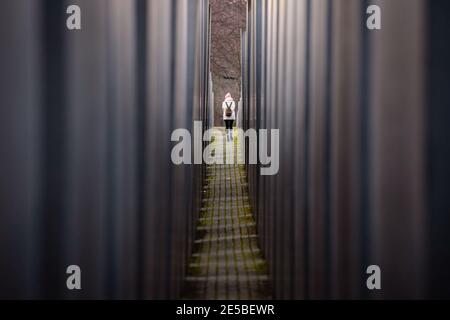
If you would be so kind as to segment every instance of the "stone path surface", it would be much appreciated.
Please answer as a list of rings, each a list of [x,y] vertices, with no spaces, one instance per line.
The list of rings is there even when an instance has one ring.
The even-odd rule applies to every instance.
[[[197,230],[197,236],[194,247],[194,252],[191,258],[183,298],[188,299],[222,300],[271,299],[269,280],[267,273],[266,263],[258,247],[256,228],[256,224],[248,198],[248,187],[245,166],[237,164],[230,165],[215,164],[207,167],[207,176],[204,186],[204,198]],[[214,149],[213,156],[226,162],[227,157],[235,153],[235,160],[240,159],[243,155],[239,152],[241,143],[235,133],[234,142],[226,142],[224,129],[218,129],[214,135],[213,142]]]

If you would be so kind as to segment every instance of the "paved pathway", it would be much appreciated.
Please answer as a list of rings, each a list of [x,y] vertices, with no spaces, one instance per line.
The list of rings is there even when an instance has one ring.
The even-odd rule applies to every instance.
[[[256,225],[248,198],[248,187],[245,166],[241,165],[226,165],[216,164],[207,167],[207,177],[204,187],[203,207],[201,210],[194,249],[194,253],[190,261],[189,270],[183,298],[188,299],[217,299],[221,300],[232,299],[270,299],[270,294],[266,263],[262,256],[257,243]],[[239,157],[243,156],[238,152],[240,144],[236,136],[233,143],[228,143],[222,138],[225,134],[223,128],[214,135],[215,157],[219,158],[224,157],[224,163],[232,151],[230,145],[234,146],[234,153]]]

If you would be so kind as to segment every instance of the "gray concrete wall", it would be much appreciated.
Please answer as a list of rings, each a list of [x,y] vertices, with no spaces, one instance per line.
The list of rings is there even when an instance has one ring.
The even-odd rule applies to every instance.
[[[1,22],[0,40],[2,44],[0,85],[2,105],[0,118],[1,136],[1,210],[0,297],[13,298],[122,299],[145,298],[158,299],[179,297],[191,251],[200,199],[203,171],[201,166],[174,166],[171,160],[171,132],[178,128],[192,129],[194,120],[207,120],[208,90],[208,6],[205,0],[154,1],[136,0],[74,0],[69,3],[81,6],[83,30],[71,31],[66,30],[66,7],[69,2],[9,0],[2,4],[2,12],[9,12]],[[70,265],[80,265],[82,272],[82,291],[69,291],[66,287],[66,268]]]
[[[425,296],[429,276],[425,273],[427,262],[426,250],[439,243],[427,241],[426,183],[427,179],[425,122],[427,79],[427,12],[424,1],[327,1],[267,0],[249,2],[249,18],[244,51],[245,66],[249,71],[244,83],[244,112],[247,116],[247,126],[255,128],[280,129],[280,171],[276,177],[259,177],[259,166],[250,167],[249,177],[251,196],[256,213],[264,253],[269,262],[275,298],[416,298]],[[382,10],[382,30],[370,31],[365,27],[367,5],[379,4]],[[382,291],[369,292],[366,286],[366,268],[370,265],[380,265],[382,272]],[[255,28],[259,10],[263,11],[261,28]],[[262,39],[262,45],[258,46],[257,38]]]

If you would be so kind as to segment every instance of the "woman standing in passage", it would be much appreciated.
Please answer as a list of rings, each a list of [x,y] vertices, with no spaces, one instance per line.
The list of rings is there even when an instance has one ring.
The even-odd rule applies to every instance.
[[[236,121],[236,116],[235,111],[236,107],[235,102],[230,93],[227,93],[227,94],[224,101],[222,105],[223,113],[223,118],[225,122],[226,129],[227,141],[231,141],[233,140],[233,136],[232,132],[235,119]]]

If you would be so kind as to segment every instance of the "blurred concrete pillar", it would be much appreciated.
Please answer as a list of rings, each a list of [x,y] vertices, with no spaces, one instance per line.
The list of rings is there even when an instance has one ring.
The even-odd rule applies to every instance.
[[[242,120],[243,114],[242,110],[243,106],[242,102],[242,98],[241,98],[238,103],[238,107],[237,118],[236,125],[238,128],[242,128]]]
[[[144,267],[145,273],[144,283],[145,290],[144,299],[160,299],[169,298],[171,290],[170,279],[172,268],[170,257],[171,233],[170,226],[173,212],[171,206],[173,200],[171,191],[172,183],[170,173],[171,164],[169,139],[171,134],[171,119],[174,115],[174,109],[172,97],[173,88],[172,83],[172,75],[174,71],[172,67],[173,47],[172,35],[175,27],[173,2],[167,1],[148,1],[147,39],[148,43],[147,98],[147,160],[146,193],[150,195],[146,199],[146,209],[145,234],[144,241],[146,242]],[[156,196],[156,194],[164,194],[164,196]]]
[[[307,295],[306,290],[308,278],[306,272],[307,268],[306,253],[305,247],[307,242],[304,239],[308,236],[305,232],[305,216],[307,213],[305,209],[305,181],[306,175],[305,170],[306,160],[305,162],[306,132],[305,124],[307,114],[305,109],[310,107],[306,105],[306,80],[309,74],[306,58],[307,58],[307,49],[309,9],[308,0],[290,0],[288,12],[292,11],[293,29],[291,41],[293,45],[293,52],[291,69],[293,73],[291,87],[291,94],[290,110],[288,115],[291,119],[291,127],[286,129],[291,137],[289,154],[292,154],[292,167],[291,165],[292,186],[285,186],[292,191],[290,195],[293,201],[292,214],[294,215],[292,219],[291,231],[293,256],[293,261],[291,278],[292,284],[292,298],[297,299],[304,299]]]
[[[174,103],[173,109],[171,130],[186,128],[190,130],[193,124],[192,119],[193,107],[192,90],[194,78],[192,68],[195,58],[195,52],[191,48],[196,36],[194,29],[190,29],[197,23],[195,16],[195,0],[178,0],[174,9],[176,16],[174,23],[175,32],[174,65],[173,90],[172,94]],[[173,265],[170,276],[170,297],[180,297],[184,278],[188,266],[192,243],[190,241],[193,235],[187,226],[195,224],[193,208],[191,204],[195,188],[193,178],[195,173],[193,166],[176,166],[172,164],[171,168],[172,186],[171,190],[173,217],[169,232],[172,243],[169,254]],[[208,79],[210,85],[212,79]]]
[[[108,79],[118,70],[112,66],[109,70],[108,41],[108,0],[91,1],[87,0],[75,0],[71,3],[82,7],[82,31],[65,32],[67,56],[64,66],[65,70],[67,108],[65,118],[66,125],[62,134],[66,135],[65,152],[65,192],[64,197],[65,205],[64,222],[66,230],[63,237],[64,243],[63,265],[75,264],[80,266],[83,272],[83,293],[73,292],[67,293],[75,297],[94,298],[106,298],[109,272],[108,249],[109,242],[110,222],[114,215],[109,209],[109,188],[111,184],[107,165],[113,155],[108,154],[109,149],[108,122],[116,116],[113,109],[116,104],[112,106]]]
[[[267,79],[265,113],[266,113],[265,129],[269,129],[274,128],[274,114],[276,111],[276,68],[278,41],[277,32],[278,34],[278,1],[274,0],[269,0],[267,6],[268,13],[267,38],[267,56],[266,60],[267,66]],[[273,214],[275,207],[275,189],[273,184],[274,178],[267,176],[262,179],[265,184],[265,190],[264,194],[269,195],[265,197],[264,207],[267,215],[267,230],[265,238],[265,243],[266,258],[268,262],[271,276],[275,286],[277,280],[275,277],[277,267],[275,234],[277,220],[277,216]]]
[[[136,132],[138,117],[137,111],[136,84],[136,50],[137,46],[136,41],[136,0],[113,0],[108,2],[108,82],[107,105],[108,111],[107,138],[108,198],[107,220],[108,226],[107,250],[109,265],[107,265],[109,298],[130,299],[138,297],[138,287],[139,281],[137,272],[139,259],[138,257],[139,251],[133,248],[139,248],[137,233],[139,222],[137,214],[137,182],[138,170],[136,162],[139,147]]]
[[[316,299],[325,297],[327,289],[327,268],[329,264],[327,260],[327,222],[326,175],[327,166],[326,151],[327,146],[326,129],[327,105],[329,76],[327,56],[328,50],[328,10],[329,0],[315,0],[311,2],[312,9],[311,18],[311,39],[310,54],[311,58],[310,81],[310,133],[308,182],[309,194],[309,231],[310,235],[309,242],[309,273],[311,298]]]
[[[435,0],[426,2],[429,26],[427,30],[428,54],[428,77],[429,81],[426,113],[427,125],[427,188],[427,206],[429,210],[427,215],[428,229],[428,244],[427,257],[428,265],[427,274],[428,284],[427,293],[430,298],[446,299],[450,298],[450,252],[449,248],[450,212],[449,184],[450,178],[450,128],[449,124],[450,114],[450,92],[448,88],[450,69],[450,43],[448,39],[448,32],[450,28],[450,20],[448,16],[450,11],[450,2],[445,0]]]
[[[372,2],[381,6],[382,12],[382,30],[373,31],[370,88],[370,143],[371,163],[370,188],[371,192],[370,237],[372,251],[369,264],[380,265],[382,272],[382,291],[376,295],[383,298],[419,298],[423,292],[424,236],[425,213],[424,208],[424,150],[425,80],[425,9],[423,0],[381,0]]]
[[[178,298],[180,292],[189,252],[192,248],[192,243],[186,244],[192,239],[195,224],[194,213],[199,208],[202,178],[202,166],[178,167],[172,163],[170,138],[174,129],[187,128],[193,133],[193,120],[204,120],[204,130],[208,125],[207,121],[210,95],[209,88],[209,31],[208,27],[209,15],[208,2],[203,0],[179,0],[177,1],[148,1],[147,6],[147,51],[146,146],[145,207],[144,235],[143,288],[143,298],[150,299]]]
[[[0,76],[0,177],[0,298],[6,299],[19,298],[37,298],[42,281],[39,277],[40,262],[39,257],[39,235],[38,228],[39,222],[38,207],[40,177],[39,172],[41,165],[40,157],[41,139],[40,131],[41,119],[41,73],[40,56],[41,48],[41,14],[39,1],[14,0],[1,2],[2,17],[0,21],[0,39],[1,43]]]
[[[333,45],[332,52],[332,107],[331,134],[332,138],[331,163],[331,217],[330,221],[331,233],[331,297],[341,299],[358,298],[360,289],[364,284],[363,274],[365,270],[361,267],[360,258],[360,250],[362,244],[359,203],[360,191],[360,145],[361,141],[360,122],[360,113],[361,83],[360,78],[362,66],[362,41],[363,9],[361,0],[351,0],[342,5],[333,5],[332,28]]]
[[[213,86],[212,75],[210,71],[209,74],[209,96],[208,115],[208,126],[209,128],[213,128],[214,126],[214,97]]]

